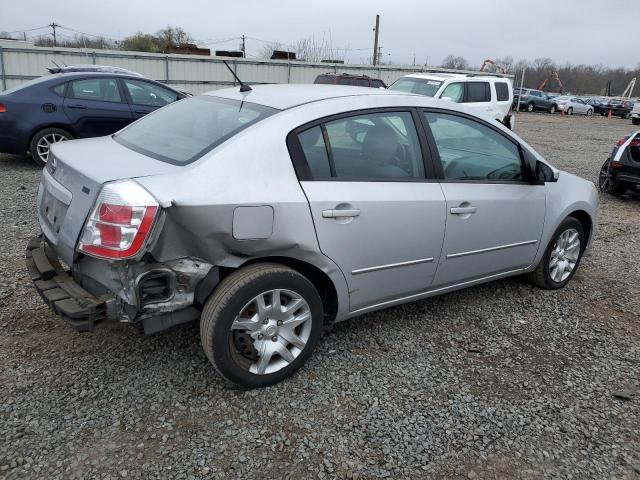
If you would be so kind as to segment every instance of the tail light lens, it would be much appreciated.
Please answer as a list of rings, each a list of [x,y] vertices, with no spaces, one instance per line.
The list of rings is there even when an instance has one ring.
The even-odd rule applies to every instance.
[[[617,148],[625,144],[624,143],[628,141],[630,134],[619,139],[616,144]],[[638,138],[634,138],[630,143],[629,146],[632,147],[636,147],[640,146],[640,141]]]
[[[153,196],[138,184],[131,180],[127,181],[108,183],[104,185],[97,199],[94,207],[84,227],[78,249],[83,252],[100,258],[123,259],[135,256],[145,243],[151,231],[160,206]]]
[[[0,103],[0,113],[4,113],[7,112],[7,109],[5,105]]]

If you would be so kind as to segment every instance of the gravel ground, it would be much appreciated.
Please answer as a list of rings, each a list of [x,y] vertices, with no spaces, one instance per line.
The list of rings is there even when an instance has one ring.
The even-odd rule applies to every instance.
[[[602,197],[598,239],[568,288],[555,292],[538,290],[514,278],[371,314],[336,326],[322,341],[311,360],[295,377],[268,389],[245,391],[224,385],[201,351],[197,326],[187,325],[146,338],[125,325],[102,326],[93,334],[78,334],[54,317],[41,302],[25,273],[22,256],[27,239],[37,232],[33,200],[40,171],[19,157],[0,157],[0,478],[245,478],[517,478],[640,479],[640,199]],[[521,113],[515,130],[557,166],[592,180],[618,137],[633,130],[629,121]]]

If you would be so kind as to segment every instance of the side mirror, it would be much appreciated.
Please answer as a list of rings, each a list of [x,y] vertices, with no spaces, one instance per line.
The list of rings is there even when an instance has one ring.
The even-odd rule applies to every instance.
[[[535,170],[536,178],[540,183],[557,182],[559,178],[560,172],[551,168],[543,162],[536,161],[536,166]]]

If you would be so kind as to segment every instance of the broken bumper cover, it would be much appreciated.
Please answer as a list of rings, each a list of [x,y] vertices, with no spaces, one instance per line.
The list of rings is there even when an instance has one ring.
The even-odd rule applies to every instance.
[[[27,269],[36,289],[47,305],[58,315],[78,331],[92,331],[96,322],[106,319],[106,306],[104,300],[93,295],[85,290],[68,275],[58,260],[55,254],[41,235],[30,240],[27,246],[25,257]]]

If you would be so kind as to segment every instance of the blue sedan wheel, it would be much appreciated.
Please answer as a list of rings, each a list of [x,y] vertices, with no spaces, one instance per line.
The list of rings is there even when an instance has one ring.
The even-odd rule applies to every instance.
[[[48,128],[42,130],[35,134],[30,143],[30,151],[32,158],[37,165],[42,166],[46,165],[49,157],[50,148],[52,144],[68,140],[73,139],[73,136],[63,129],[53,128]]]

